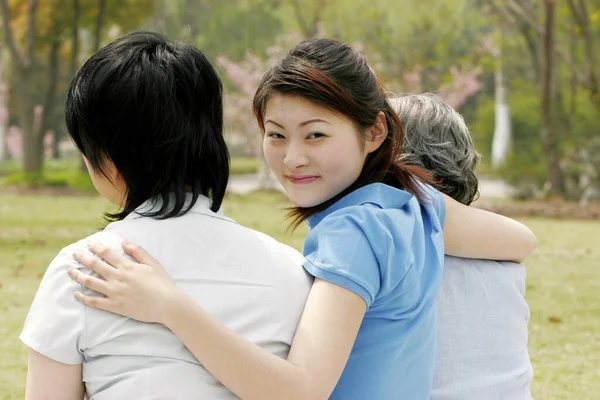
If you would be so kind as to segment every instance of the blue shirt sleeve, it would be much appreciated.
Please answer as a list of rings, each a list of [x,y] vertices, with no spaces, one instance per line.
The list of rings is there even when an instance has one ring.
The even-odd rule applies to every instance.
[[[434,207],[438,216],[442,228],[443,230],[445,219],[446,211],[446,207],[444,198],[442,194],[437,189],[431,188]]]
[[[324,218],[320,223],[309,232],[304,244],[304,253],[306,261],[303,265],[307,272],[316,277],[346,288],[361,296],[369,307],[374,301],[380,289],[381,273],[377,255],[387,253],[390,233],[367,206],[354,206],[345,208]],[[373,247],[372,243],[378,243],[376,251]]]
[[[421,189],[425,195],[427,205],[432,207],[439,221],[440,225],[440,230],[443,229],[445,220],[446,211],[446,207],[444,198],[441,192],[429,185],[421,184]]]

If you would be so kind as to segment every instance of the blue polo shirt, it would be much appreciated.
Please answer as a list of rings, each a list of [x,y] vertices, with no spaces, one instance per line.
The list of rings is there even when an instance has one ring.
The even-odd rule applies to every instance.
[[[422,400],[429,399],[433,379],[435,346],[435,298],[441,283],[444,253],[442,228],[445,214],[444,201],[440,193],[425,185],[426,201],[421,205],[412,194],[380,183],[365,186],[347,195],[327,209],[311,217],[307,221],[311,229],[304,243],[305,269],[314,276],[346,288],[360,295],[367,304],[367,310],[349,359],[331,399],[367,399],[382,400],[389,399]]]

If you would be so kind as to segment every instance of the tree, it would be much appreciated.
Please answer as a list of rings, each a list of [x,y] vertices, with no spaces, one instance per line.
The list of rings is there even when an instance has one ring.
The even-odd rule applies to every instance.
[[[78,54],[83,51],[85,43],[79,43],[79,35],[74,34],[76,25],[78,31],[96,32],[94,47],[100,47],[101,40],[102,24],[108,24],[112,27],[119,27],[128,30],[139,25],[153,10],[153,0],[122,0],[118,7],[107,8],[105,0],[81,3],[75,0],[31,0],[27,2],[11,2],[7,0],[0,0],[4,33],[4,39],[12,61],[13,92],[20,126],[23,133],[24,151],[23,169],[26,174],[40,174],[43,166],[43,138],[46,128],[58,126],[56,106],[61,103],[61,92],[77,67]],[[71,39],[73,51],[63,52],[61,42]],[[39,123],[34,124],[34,109],[41,111]],[[42,61],[42,55],[46,57],[46,62]],[[63,65],[66,73],[61,73]],[[46,90],[39,90],[40,86]],[[37,108],[38,103],[43,105]]]
[[[496,169],[504,165],[510,149],[511,139],[511,133],[510,106],[508,100],[507,88],[502,58],[502,51],[504,32],[504,27],[501,25],[501,33],[499,43],[494,51],[495,65],[495,79],[494,83],[495,95],[495,122],[493,139],[491,153],[492,151],[492,157],[491,161],[492,165]]]
[[[35,38],[35,29],[38,4],[38,0],[30,0],[28,10],[28,23],[26,31],[26,38],[24,48],[21,55],[18,49],[10,23],[10,11],[6,0],[0,0],[0,6],[2,11],[5,42],[9,50],[13,64],[13,70],[15,74],[15,96],[17,100],[20,123],[23,132],[24,154],[24,173],[41,173],[43,161],[43,144],[40,132],[34,130],[33,106],[31,98],[32,67]]]
[[[301,5],[299,0],[291,0],[294,16],[296,20],[304,38],[312,38],[317,36],[322,28],[322,15],[328,2],[328,0],[317,0],[315,4],[311,4],[312,7],[306,7],[306,3]],[[312,15],[306,15],[307,8],[312,9],[310,13]],[[329,3],[333,2],[330,0]]]
[[[4,160],[6,156],[6,143],[5,143],[8,126],[8,109],[7,105],[8,85],[8,81],[6,71],[7,70],[6,65],[7,56],[6,52],[3,48],[0,52],[0,161]]]
[[[101,41],[104,22],[106,11],[106,0],[98,0],[98,11],[96,16],[94,33],[94,37],[93,52],[97,52],[100,48]]]
[[[554,0],[544,0],[544,27],[543,52],[541,82],[541,128],[540,135],[546,159],[546,165],[548,176],[551,186],[550,192],[559,196],[565,196],[565,185],[562,171],[560,165],[560,158],[558,150],[552,117],[551,107],[553,100],[554,91],[552,85],[552,79],[555,72],[554,51]]]

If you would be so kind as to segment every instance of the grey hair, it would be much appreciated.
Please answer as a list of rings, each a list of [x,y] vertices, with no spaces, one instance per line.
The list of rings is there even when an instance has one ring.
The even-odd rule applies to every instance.
[[[404,130],[404,139],[402,161],[409,164],[421,167],[432,173],[434,180],[433,185],[441,192],[464,204],[469,205],[479,197],[478,186],[478,180],[474,171],[481,157],[475,149],[471,136],[462,116],[438,96],[432,93],[413,94],[397,97],[391,97],[389,101],[401,120]]]

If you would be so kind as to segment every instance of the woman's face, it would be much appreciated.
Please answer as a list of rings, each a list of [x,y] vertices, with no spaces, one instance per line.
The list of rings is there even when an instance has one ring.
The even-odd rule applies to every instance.
[[[367,156],[373,149],[369,142],[362,139],[353,122],[346,117],[297,96],[282,95],[276,93],[271,96],[267,103],[264,118],[265,130],[263,140],[263,149],[267,162],[284,188],[290,200],[296,205],[304,208],[318,205],[336,196],[356,181],[361,172]]]

